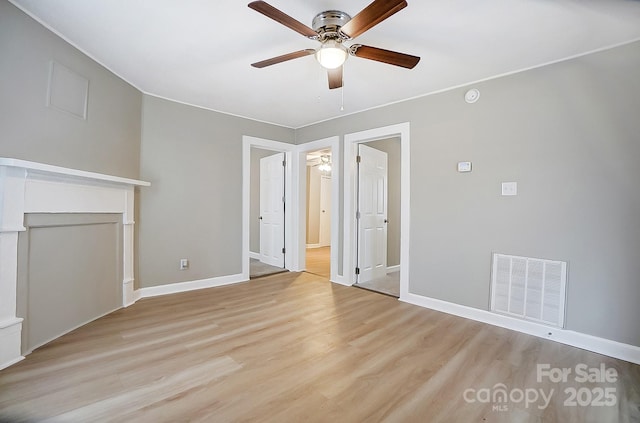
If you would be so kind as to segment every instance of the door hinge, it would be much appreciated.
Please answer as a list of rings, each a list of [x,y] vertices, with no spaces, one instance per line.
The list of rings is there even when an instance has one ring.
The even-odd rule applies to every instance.
[[[283,246],[282,251],[282,253],[285,254],[286,252],[286,250]]]
[[[356,163],[360,163],[361,161],[361,157],[362,156],[358,155],[356,157]]]
[[[357,211],[356,214],[356,219],[360,219],[361,216],[360,211]]]
[[[286,160],[283,160],[282,162],[282,166],[285,167],[286,167]]]
[[[360,270],[359,267],[356,267],[355,270],[355,274],[358,275],[360,274]]]
[[[282,202],[285,203],[286,201],[286,199],[284,195],[282,198]]]

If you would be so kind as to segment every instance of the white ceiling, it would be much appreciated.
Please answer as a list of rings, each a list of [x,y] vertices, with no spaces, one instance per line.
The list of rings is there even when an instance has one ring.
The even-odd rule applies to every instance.
[[[318,44],[248,8],[248,1],[175,0],[10,0],[16,5],[143,92],[210,109],[295,128],[332,118],[563,59],[634,40],[640,39],[640,0],[409,0],[409,6],[357,38],[355,42],[421,56],[421,61],[413,71],[350,56],[345,65],[344,90],[328,90],[326,73],[311,56],[260,69],[251,67],[250,63],[306,48],[315,48]],[[342,10],[353,16],[368,4],[371,0],[313,0],[309,1],[267,0],[270,4],[309,26],[317,12],[332,9]],[[340,110],[342,93],[344,97],[344,111]]]

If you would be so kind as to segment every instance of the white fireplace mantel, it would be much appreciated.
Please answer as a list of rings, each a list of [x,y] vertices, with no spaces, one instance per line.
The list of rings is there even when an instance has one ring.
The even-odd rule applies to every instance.
[[[122,265],[123,273],[123,293],[122,306],[128,306],[134,302],[133,256],[134,190],[136,186],[151,186],[148,182],[9,158],[0,158],[0,370],[24,358],[21,353],[22,318],[16,317],[18,249],[18,234],[24,230],[24,213],[122,213],[123,233]]]

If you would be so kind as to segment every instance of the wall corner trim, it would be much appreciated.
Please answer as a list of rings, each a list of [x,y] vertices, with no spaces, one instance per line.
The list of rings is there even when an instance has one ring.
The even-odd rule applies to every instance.
[[[409,293],[401,296],[399,300],[414,305],[493,325],[550,340],[637,364],[640,364],[640,347],[590,335],[569,330],[552,327],[532,322],[525,321],[479,309],[419,295]]]
[[[242,274],[233,274],[235,275],[230,275],[191,281],[181,282],[149,287],[140,288],[136,293],[135,297],[140,298],[145,298],[184,292],[195,290],[227,285],[248,281]]]

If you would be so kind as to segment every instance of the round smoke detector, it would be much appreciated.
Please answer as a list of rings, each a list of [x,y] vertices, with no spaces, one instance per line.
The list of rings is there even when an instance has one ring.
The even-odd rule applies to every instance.
[[[465,101],[468,103],[474,103],[479,99],[480,93],[478,89],[469,89],[465,94]]]

